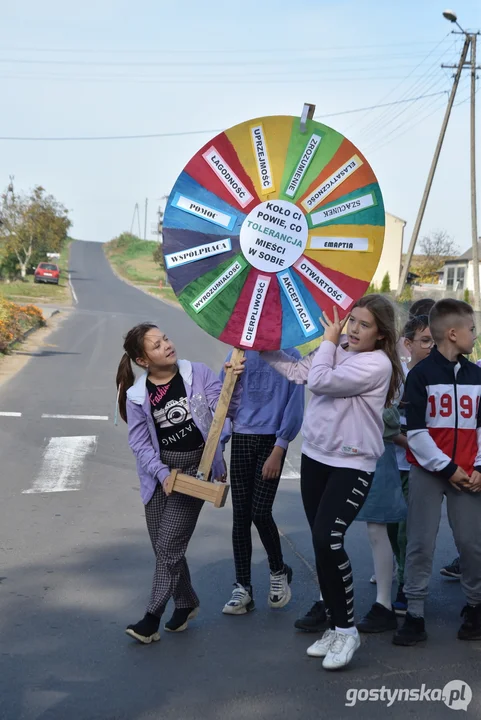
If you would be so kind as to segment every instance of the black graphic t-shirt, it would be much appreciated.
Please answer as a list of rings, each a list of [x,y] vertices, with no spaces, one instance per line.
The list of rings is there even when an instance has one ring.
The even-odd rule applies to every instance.
[[[147,379],[147,389],[150,399],[152,414],[155,423],[159,444],[161,450],[189,451],[197,449],[205,443],[203,437],[192,418],[188,404],[184,382],[179,371],[170,382],[166,384],[156,385]]]

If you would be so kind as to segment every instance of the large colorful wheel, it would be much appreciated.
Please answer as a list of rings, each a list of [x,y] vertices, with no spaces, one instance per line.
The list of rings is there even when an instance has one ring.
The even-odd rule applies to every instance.
[[[376,269],[383,245],[385,217],[382,195],[372,168],[359,150],[336,130],[308,119],[305,132],[301,132],[300,117],[270,116],[244,122],[218,135],[198,151],[180,174],[170,195],[163,222],[163,250],[169,281],[183,308],[206,332],[234,347],[259,350],[279,349],[300,345],[323,334],[319,318],[322,310],[332,314],[333,305],[338,305],[340,317],[344,317],[368,286]]]

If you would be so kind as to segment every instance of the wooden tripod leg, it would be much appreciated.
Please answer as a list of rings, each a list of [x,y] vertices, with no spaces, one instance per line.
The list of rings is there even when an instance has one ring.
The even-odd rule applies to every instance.
[[[208,480],[215,454],[220,438],[231,400],[237,380],[237,376],[233,372],[233,368],[227,370],[217,406],[198,470],[198,477],[204,480]],[[244,350],[238,348],[234,348],[232,353],[231,362],[235,367],[245,356]]]

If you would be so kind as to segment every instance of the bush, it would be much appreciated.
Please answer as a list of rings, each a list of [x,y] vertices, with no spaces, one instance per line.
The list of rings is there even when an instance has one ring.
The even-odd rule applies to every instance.
[[[155,263],[159,265],[163,270],[165,266],[164,262],[163,247],[161,243],[157,243],[153,253],[153,259]]]
[[[380,291],[383,294],[389,293],[391,289],[390,286],[390,279],[389,272],[386,272],[382,280]]]
[[[406,303],[411,303],[413,299],[413,290],[411,285],[405,285],[404,289],[402,293],[399,298],[399,302]]]
[[[8,348],[9,344],[18,338],[25,332],[31,328],[45,323],[43,315],[39,308],[33,305],[21,306],[1,298],[0,299],[0,353],[5,353]]]
[[[468,289],[469,288],[465,288],[464,292],[464,296],[463,298],[465,302],[470,303],[470,293]]]
[[[372,294],[374,294],[378,292],[376,286],[372,283],[370,283],[365,293],[365,295]]]

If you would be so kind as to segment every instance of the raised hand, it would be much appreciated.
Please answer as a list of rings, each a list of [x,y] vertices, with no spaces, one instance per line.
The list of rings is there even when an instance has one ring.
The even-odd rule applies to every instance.
[[[334,343],[336,345],[338,345],[342,331],[348,319],[349,314],[341,321],[340,321],[337,308],[335,305],[333,308],[333,320],[331,321],[326,312],[323,312],[323,316],[319,318],[320,322],[325,330],[324,335],[324,339]]]

